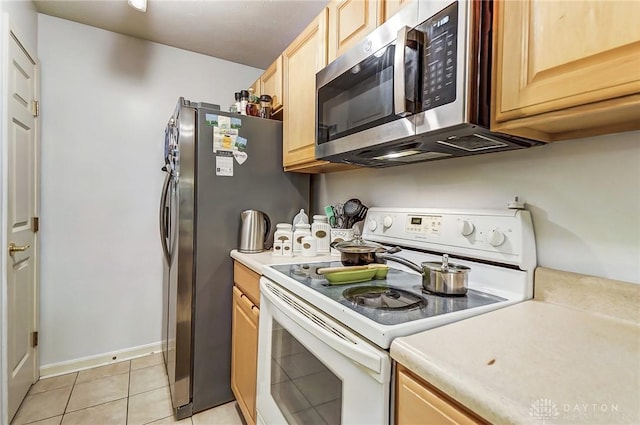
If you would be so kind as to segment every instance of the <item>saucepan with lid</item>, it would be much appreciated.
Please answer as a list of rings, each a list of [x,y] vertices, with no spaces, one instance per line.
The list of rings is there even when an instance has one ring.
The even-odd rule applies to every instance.
[[[357,266],[366,265],[374,263],[385,263],[385,260],[379,256],[384,253],[389,254],[401,251],[400,247],[387,248],[379,244],[363,240],[359,234],[356,234],[353,240],[349,241],[332,242],[331,247],[337,249],[341,254],[341,261],[344,266]]]
[[[398,262],[416,271],[422,275],[422,286],[428,291],[439,295],[458,296],[466,294],[468,285],[468,275],[471,269],[467,266],[450,263],[447,254],[442,255],[442,262],[424,262],[419,265],[401,257],[394,256],[381,253],[376,258]]]

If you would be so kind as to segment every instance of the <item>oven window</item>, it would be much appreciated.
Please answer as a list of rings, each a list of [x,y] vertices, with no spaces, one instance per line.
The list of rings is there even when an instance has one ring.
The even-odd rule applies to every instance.
[[[289,424],[338,424],[342,422],[341,406],[342,402],[342,381],[333,373],[315,356],[300,343],[275,320],[273,320],[271,372],[271,394],[273,398]]]
[[[399,118],[393,113],[393,68],[395,45],[389,45],[370,56],[318,90],[318,130],[317,139],[319,144],[340,138]]]

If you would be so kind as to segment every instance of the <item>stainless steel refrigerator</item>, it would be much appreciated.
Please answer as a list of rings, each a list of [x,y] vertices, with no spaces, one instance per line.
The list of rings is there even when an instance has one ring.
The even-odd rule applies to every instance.
[[[160,217],[160,232],[164,257],[163,294],[163,350],[175,415],[179,419],[234,399],[230,386],[231,336],[233,269],[229,252],[239,244],[240,213],[247,209],[257,209],[268,213],[272,223],[289,222],[300,209],[309,207],[309,175],[282,172],[282,122],[222,112],[217,105],[191,102],[181,97],[165,130],[165,179],[161,194]]]

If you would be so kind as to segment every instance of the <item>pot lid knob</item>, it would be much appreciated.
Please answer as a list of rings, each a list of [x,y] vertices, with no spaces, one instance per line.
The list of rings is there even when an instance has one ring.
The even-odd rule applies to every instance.
[[[442,269],[443,271],[447,271],[449,267],[448,260],[449,262],[449,258],[448,254],[443,254],[442,259]]]

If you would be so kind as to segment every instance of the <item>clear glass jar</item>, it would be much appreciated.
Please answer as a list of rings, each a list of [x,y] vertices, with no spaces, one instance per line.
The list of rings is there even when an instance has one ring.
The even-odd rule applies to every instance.
[[[259,99],[260,103],[260,117],[263,118],[270,118],[271,116],[272,104],[272,97],[268,95],[261,95]]]

